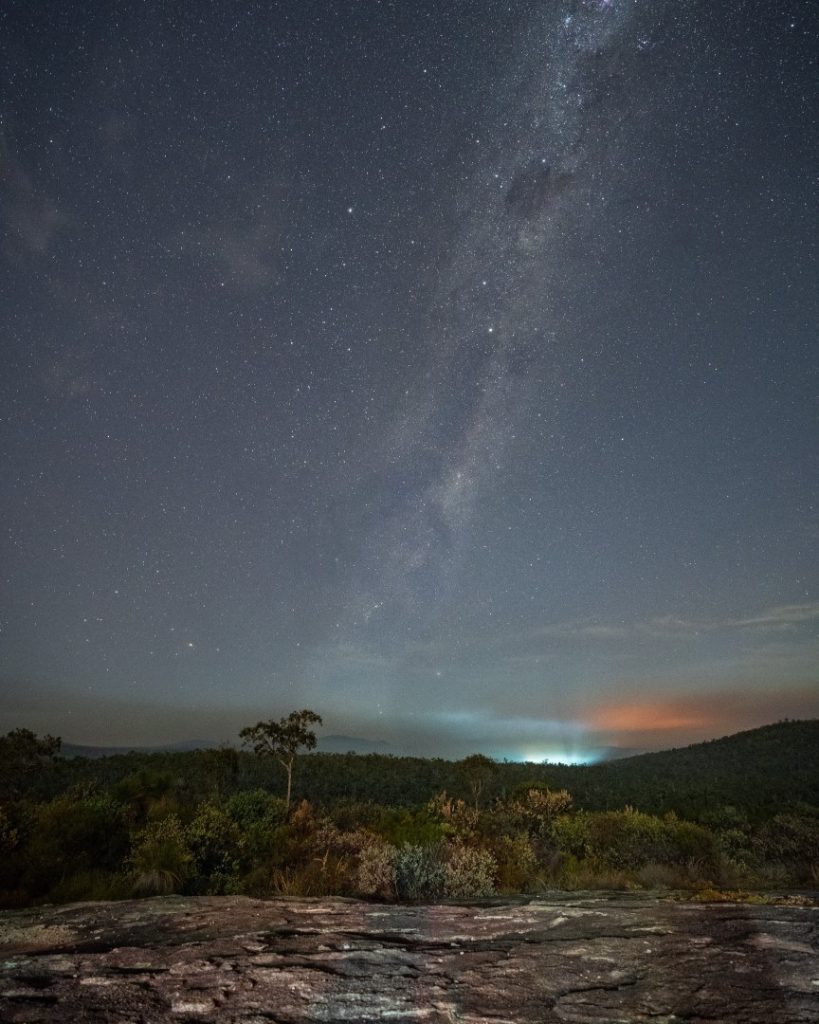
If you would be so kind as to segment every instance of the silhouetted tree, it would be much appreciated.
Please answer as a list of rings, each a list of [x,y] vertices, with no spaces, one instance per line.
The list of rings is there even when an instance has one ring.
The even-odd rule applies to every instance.
[[[256,755],[263,758],[274,758],[282,765],[287,775],[287,788],[286,803],[289,810],[291,795],[293,764],[299,748],[314,749],[316,745],[316,738],[309,726],[322,724],[322,718],[311,710],[305,709],[292,713],[288,716],[277,721],[258,722],[255,726],[244,727],[239,734],[245,745],[251,746]]]

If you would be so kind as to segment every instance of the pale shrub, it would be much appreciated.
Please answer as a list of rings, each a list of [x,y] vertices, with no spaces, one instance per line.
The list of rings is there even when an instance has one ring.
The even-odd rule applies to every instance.
[[[442,848],[440,844],[424,846],[406,843],[396,851],[395,865],[396,871],[396,892],[399,898],[411,900],[434,900],[440,898],[445,891],[446,877]]]
[[[495,878],[497,870],[496,860],[488,850],[465,846],[459,842],[449,847],[447,859],[444,865],[444,892],[448,898],[471,898],[492,896],[495,892]]]
[[[359,855],[357,882],[358,893],[390,900],[396,896],[396,867],[397,851],[393,846],[380,838],[373,836],[373,841],[363,847]]]

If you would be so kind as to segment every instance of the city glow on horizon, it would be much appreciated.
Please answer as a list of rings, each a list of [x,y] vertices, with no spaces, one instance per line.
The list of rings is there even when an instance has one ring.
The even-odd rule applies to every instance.
[[[527,748],[511,759],[520,762],[544,764],[582,765],[595,763],[601,759],[597,752],[578,750],[568,750],[556,748],[551,748],[547,750]]]

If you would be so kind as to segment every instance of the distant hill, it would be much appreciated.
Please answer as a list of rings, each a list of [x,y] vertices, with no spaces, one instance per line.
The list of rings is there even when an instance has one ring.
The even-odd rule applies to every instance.
[[[377,753],[388,754],[392,752],[389,745],[386,741],[374,741],[342,735],[328,735],[330,736],[318,737],[317,751],[329,753],[353,753],[362,754]]]
[[[706,806],[716,812],[725,807],[744,808],[755,814],[771,814],[781,807],[803,803],[819,807],[819,720],[785,721],[682,748],[639,755],[587,768],[589,789],[585,797],[595,804],[604,793],[608,806],[636,805],[645,810],[675,810],[686,816]]]
[[[70,758],[80,757],[94,759],[133,753],[140,754],[185,752],[201,749],[213,749],[221,745],[209,740],[196,739],[165,745],[135,746],[95,746],[62,742],[60,754],[64,757]],[[343,735],[332,735],[318,738],[317,751],[329,753],[353,753],[362,754],[377,753],[388,754],[393,752],[385,741],[374,741]]]
[[[63,757],[70,758],[82,757],[91,759],[95,759],[134,753],[139,754],[185,752],[200,749],[211,749],[218,745],[212,741],[206,740],[189,740],[167,745],[141,746],[96,746],[76,744],[62,742],[60,752]]]

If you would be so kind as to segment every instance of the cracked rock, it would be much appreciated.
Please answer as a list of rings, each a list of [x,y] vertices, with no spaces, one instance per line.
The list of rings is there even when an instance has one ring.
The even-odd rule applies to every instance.
[[[646,894],[556,894],[545,897],[487,901],[468,905],[386,906],[344,899],[263,901],[242,897],[168,897],[112,903],[87,903],[0,913],[0,1020],[14,1024],[82,1020],[91,1024],[166,1024],[197,1021],[203,1024],[397,1021],[430,1024],[527,1024],[533,1022],[572,1024],[683,1024],[815,1024],[819,1019],[819,909],[814,905],[699,904],[674,902]]]

